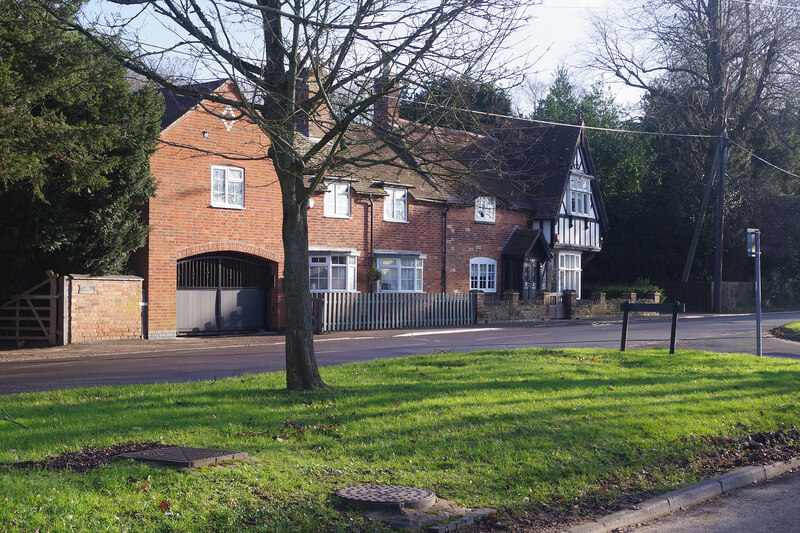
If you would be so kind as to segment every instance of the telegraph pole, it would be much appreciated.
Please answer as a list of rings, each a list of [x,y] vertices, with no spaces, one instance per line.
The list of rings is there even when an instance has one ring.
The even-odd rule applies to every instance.
[[[715,259],[713,313],[721,313],[722,272],[723,254],[724,200],[726,176],[727,150],[728,139],[727,133],[723,131],[720,141],[719,157],[720,157],[717,195],[716,216]]]

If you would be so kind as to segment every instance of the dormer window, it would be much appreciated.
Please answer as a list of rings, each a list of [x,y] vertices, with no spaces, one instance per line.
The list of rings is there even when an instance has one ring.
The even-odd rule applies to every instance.
[[[494,197],[484,196],[480,196],[475,199],[475,221],[480,222],[495,223],[496,202]]]
[[[387,194],[384,200],[384,220],[395,222],[407,222],[407,203],[408,193],[406,189],[402,188],[397,188],[383,187]]]
[[[346,218],[350,218],[350,187],[348,183],[335,181],[325,181],[326,190],[324,200],[324,213],[326,217]]]
[[[591,215],[591,195],[590,180],[587,178],[572,176],[570,179],[570,212],[572,215],[587,216]]]

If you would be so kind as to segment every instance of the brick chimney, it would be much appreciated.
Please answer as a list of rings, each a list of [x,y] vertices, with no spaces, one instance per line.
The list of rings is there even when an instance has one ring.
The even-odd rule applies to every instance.
[[[380,132],[387,132],[392,129],[398,116],[399,106],[399,91],[396,85],[396,79],[387,73],[378,78],[375,82],[374,87],[374,93],[383,95],[374,103],[374,128]]]
[[[327,126],[331,124],[330,112],[324,100],[320,100],[315,107],[308,114],[304,114],[298,117],[296,121],[298,131],[312,138],[321,138],[327,130]],[[298,77],[296,83],[296,97],[298,105],[313,97],[319,89],[318,83],[312,72],[308,68],[304,68],[298,73]]]

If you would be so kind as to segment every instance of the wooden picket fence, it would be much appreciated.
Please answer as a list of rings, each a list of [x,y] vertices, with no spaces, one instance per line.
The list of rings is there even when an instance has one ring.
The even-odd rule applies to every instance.
[[[474,324],[476,320],[476,300],[473,294],[466,293],[317,293],[312,295],[316,331],[323,332],[354,330],[391,329]]]
[[[52,346],[56,344],[57,338],[58,316],[58,297],[57,276],[49,272],[48,279],[35,286],[24,293],[14,297],[0,307],[0,340],[29,341],[48,341]]]

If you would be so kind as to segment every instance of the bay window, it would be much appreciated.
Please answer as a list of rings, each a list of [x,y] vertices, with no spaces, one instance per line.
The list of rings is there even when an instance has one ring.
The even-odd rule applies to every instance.
[[[422,292],[423,280],[423,260],[418,258],[394,257],[387,257],[377,259],[377,267],[381,272],[382,276],[378,288],[379,292]]]
[[[309,279],[311,292],[356,292],[356,257],[344,255],[309,255]]]

